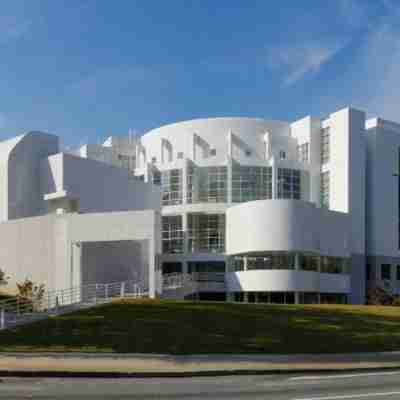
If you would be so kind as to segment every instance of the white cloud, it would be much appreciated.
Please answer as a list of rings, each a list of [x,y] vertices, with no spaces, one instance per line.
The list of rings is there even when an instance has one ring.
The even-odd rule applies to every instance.
[[[269,55],[269,65],[276,68],[283,68],[286,75],[284,82],[285,85],[291,85],[302,79],[306,75],[310,73],[317,73],[325,63],[329,62],[346,44],[344,41],[342,43],[324,44],[322,43],[312,42],[305,45],[294,47],[285,47],[273,50]]]

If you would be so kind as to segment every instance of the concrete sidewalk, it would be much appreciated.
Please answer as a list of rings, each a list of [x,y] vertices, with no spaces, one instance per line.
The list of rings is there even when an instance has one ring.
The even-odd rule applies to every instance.
[[[102,376],[106,377],[131,376],[144,377],[155,376],[159,377],[186,376],[201,376],[243,374],[316,372],[349,371],[373,369],[400,369],[400,352],[384,353],[329,354],[309,355],[203,355],[181,356],[165,355],[131,354],[67,353],[0,353],[0,376]]]

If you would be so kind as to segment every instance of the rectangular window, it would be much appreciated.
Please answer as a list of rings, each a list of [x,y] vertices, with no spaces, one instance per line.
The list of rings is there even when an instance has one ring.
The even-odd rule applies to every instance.
[[[207,167],[198,169],[199,173],[199,202],[227,203],[227,166],[214,166],[212,167]]]
[[[162,253],[183,253],[183,243],[182,216],[162,216]]]
[[[366,280],[369,280],[367,281],[371,280],[371,266],[372,265],[368,264],[366,266]]]
[[[243,202],[255,200],[268,199],[272,198],[272,167],[255,167],[243,166],[235,164],[232,169],[232,202]]]
[[[330,129],[328,126],[327,128],[323,128],[321,131],[321,164],[324,164],[330,161]]]
[[[391,280],[391,265],[389,264],[382,264],[381,267],[381,279],[384,280]]]
[[[320,187],[321,195],[321,207],[325,208],[329,208],[330,187],[330,175],[329,170],[325,172],[321,173],[321,189]]]
[[[225,214],[188,214],[188,242],[189,252],[206,252],[223,253],[225,250]]]
[[[400,265],[397,265],[396,268],[396,280],[398,280],[399,282],[400,278]]]
[[[308,162],[309,156],[309,143],[304,143],[302,144],[297,146],[297,149],[298,161],[303,162]]]
[[[161,177],[162,195],[162,206],[171,205],[182,204],[182,169],[172,169],[170,170],[162,171]]]
[[[278,168],[278,198],[285,199],[301,199],[301,171],[297,170],[285,168]]]
[[[155,185],[161,185],[161,172],[157,170],[153,170],[152,173],[152,183]]]

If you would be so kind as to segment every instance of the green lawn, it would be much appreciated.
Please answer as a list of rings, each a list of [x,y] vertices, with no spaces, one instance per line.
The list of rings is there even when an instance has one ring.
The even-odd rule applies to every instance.
[[[10,331],[0,332],[0,351],[62,351],[164,353],[179,354],[212,353],[327,353],[370,351],[389,351],[400,350],[400,308],[390,307],[358,306],[295,306],[159,301],[144,300],[140,301],[131,300],[118,302],[38,322]]]

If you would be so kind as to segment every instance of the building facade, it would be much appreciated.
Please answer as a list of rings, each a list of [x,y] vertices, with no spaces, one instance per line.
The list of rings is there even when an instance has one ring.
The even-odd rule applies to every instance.
[[[0,247],[0,269],[9,277],[8,284],[2,287],[2,291],[15,292],[16,284],[28,279],[40,284],[44,284],[47,291],[68,289],[88,284],[133,281],[140,281],[151,297],[156,297],[156,260],[160,250],[160,232],[161,218],[160,213],[161,193],[159,188],[136,179],[125,169],[105,163],[60,152],[58,136],[38,132],[31,132],[0,143],[0,235],[2,243]]]
[[[49,288],[60,289],[86,283],[102,283],[126,279],[139,280],[148,288],[150,295],[177,298],[277,303],[365,303],[367,288],[378,286],[400,295],[400,124],[376,118],[367,120],[364,112],[347,107],[324,118],[306,117],[293,123],[252,118],[214,118],[186,121],[160,127],[140,136],[109,137],[103,144],[88,144],[72,152],[60,152],[57,136],[33,132],[0,143],[0,236],[4,239],[0,254],[0,266],[16,283],[27,277],[45,283]]]
[[[387,225],[381,224],[376,196],[374,178],[383,186],[385,181],[392,189],[382,188],[392,202],[396,202],[397,182],[392,173],[397,170],[398,146],[385,140],[391,134],[397,141],[398,125],[385,122],[381,127],[366,118],[363,111],[347,108],[321,119],[308,117],[292,123],[249,118],[215,118],[186,121],[157,128],[139,137],[111,138],[91,152],[88,146],[77,151],[86,157],[100,159],[126,168],[139,179],[162,187],[162,251],[160,262],[163,274],[187,273],[204,283],[186,297],[205,299],[230,299],[240,301],[264,301],[278,303],[338,302],[364,303],[367,286],[378,281],[381,264],[390,264],[392,285],[396,286],[397,248],[376,248],[371,244],[380,240],[390,247],[381,236]],[[398,227],[398,209],[392,203],[386,204],[387,224]],[[377,136],[387,144],[385,150],[378,155]],[[386,178],[382,181],[383,168],[374,159],[375,155],[386,167]],[[394,152],[390,161],[385,155],[388,150]],[[393,229],[393,239],[400,234]]]

